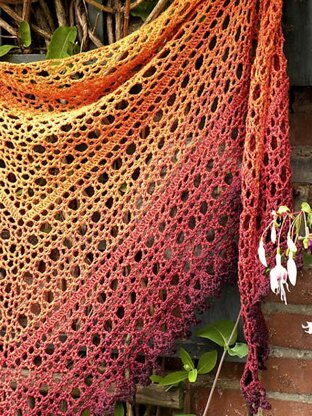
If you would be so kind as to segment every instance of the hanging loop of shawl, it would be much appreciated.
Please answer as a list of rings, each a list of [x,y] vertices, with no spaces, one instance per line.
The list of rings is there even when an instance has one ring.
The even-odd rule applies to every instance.
[[[266,329],[259,305],[269,286],[256,259],[258,238],[271,210],[282,203],[290,204],[291,195],[287,111],[287,81],[280,20],[282,1],[218,0],[176,0],[157,20],[115,44],[63,60],[19,65],[0,63],[0,228],[1,364],[0,413],[7,416],[72,415],[88,408],[95,415],[112,412],[116,400],[126,400],[134,394],[136,383],[146,383],[159,354],[172,348],[175,339],[184,335],[196,320],[195,312],[204,308],[207,296],[218,296],[223,283],[239,279],[245,333],[249,352],[242,383],[242,390],[252,412],[269,407],[257,373],[268,354]]]

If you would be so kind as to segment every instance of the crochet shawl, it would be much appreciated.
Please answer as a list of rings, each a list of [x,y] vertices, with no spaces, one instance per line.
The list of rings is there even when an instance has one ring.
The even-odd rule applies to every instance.
[[[75,415],[89,408],[91,415],[111,414],[116,400],[127,400],[134,395],[136,383],[147,383],[159,355],[172,348],[174,339],[185,335],[209,296],[217,296],[224,282],[238,280],[241,299],[241,312],[249,353],[240,387],[252,412],[269,407],[257,373],[268,353],[266,328],[259,306],[268,289],[268,280],[256,256],[259,237],[272,209],[282,204],[289,204],[291,198],[288,129],[288,90],[281,27],[282,0],[175,0],[158,19],[114,44],[62,60],[17,65],[0,63],[0,348],[0,414],[6,416]]]

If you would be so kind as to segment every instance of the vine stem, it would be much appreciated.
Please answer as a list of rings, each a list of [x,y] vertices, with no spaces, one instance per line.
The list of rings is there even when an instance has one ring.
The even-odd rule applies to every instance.
[[[209,396],[207,400],[205,409],[202,416],[206,416],[208,415],[208,411],[211,403],[213,394],[216,387],[217,383],[223,364],[225,357],[227,353],[227,347],[229,347],[229,343],[231,340],[234,334],[237,329],[240,319],[241,315],[241,309],[240,309],[235,323],[231,333],[228,340],[227,341],[218,366],[216,374],[214,378],[213,384],[210,391]]]

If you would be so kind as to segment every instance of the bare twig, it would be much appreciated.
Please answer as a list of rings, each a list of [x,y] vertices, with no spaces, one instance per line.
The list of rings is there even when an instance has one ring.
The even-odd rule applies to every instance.
[[[75,0],[74,5],[75,20],[77,28],[79,42],[80,44],[82,43],[83,33],[79,18],[78,13],[79,6],[80,0]]]
[[[126,404],[127,416],[134,416],[133,409],[131,404],[127,402]]]
[[[133,2],[130,5],[130,10],[132,10],[138,6],[144,1],[147,1],[145,0],[137,0]],[[126,6],[125,5],[122,9],[123,12],[124,10]]]
[[[22,17],[18,14],[9,6],[5,4],[1,1],[0,3],[0,7],[12,18],[18,23],[22,22],[23,21]],[[49,40],[51,39],[51,35],[41,28],[34,24],[30,24],[30,25],[34,32],[35,32],[46,39]]]
[[[123,15],[121,9],[121,1],[119,0],[114,0],[115,4],[115,33],[116,41],[120,40],[122,37],[122,29],[123,25],[122,23]]]
[[[42,8],[38,8],[36,11],[36,13],[33,13],[35,19],[38,26],[39,27],[44,30],[52,36],[52,32]],[[47,47],[49,42],[45,38],[46,47]]]
[[[12,36],[10,35],[4,35],[0,34],[0,38],[15,39],[16,39],[17,36],[13,35]]]
[[[100,47],[104,46],[102,42],[100,40],[89,28],[88,30],[88,34],[90,39],[96,47]]]
[[[10,25],[0,17],[0,27],[1,27],[9,33],[16,38],[17,36],[17,31]]]
[[[75,22],[75,0],[71,0],[69,6],[69,24],[70,26],[74,26]]]
[[[88,21],[86,15],[86,11],[83,4],[81,2],[77,8],[77,14],[78,20],[82,30],[82,38],[81,42],[80,51],[83,51],[87,49],[88,37]]]
[[[129,27],[129,23],[130,5],[130,0],[126,0],[126,3],[124,9],[124,25],[123,36],[127,36],[128,34]]]
[[[107,29],[108,43],[110,44],[114,43],[115,39],[114,37],[113,26],[113,19],[111,14],[108,14],[106,18]],[[111,6],[112,4],[112,0],[108,0],[108,5]]]
[[[92,33],[95,34],[96,32],[99,20],[101,14],[99,13],[98,12],[95,18],[94,27],[93,25]]]
[[[100,40],[96,35],[96,30],[97,28],[100,15],[100,13],[97,13],[95,20],[94,26],[92,30],[89,27],[88,32],[88,34],[90,39],[96,47],[100,47],[104,46],[102,42]]]
[[[114,9],[109,6],[104,6],[96,1],[97,0],[85,0],[86,2],[99,9],[100,10],[105,11],[103,12],[114,14]]]
[[[23,4],[25,0],[2,0],[2,3],[5,4],[10,4],[14,5]],[[31,1],[35,1],[37,0],[33,0]]]
[[[46,19],[52,32],[54,32],[56,28],[47,3],[45,0],[39,0],[39,4]]]
[[[152,11],[143,24],[144,25],[148,24],[149,23],[158,17],[165,7],[167,3],[167,0],[159,0],[158,2]]]
[[[30,9],[32,1],[33,0],[25,0],[23,3],[22,19],[27,22],[29,21]]]
[[[65,10],[62,3],[62,0],[54,0],[55,5],[55,9],[59,26],[66,26],[67,24]]]

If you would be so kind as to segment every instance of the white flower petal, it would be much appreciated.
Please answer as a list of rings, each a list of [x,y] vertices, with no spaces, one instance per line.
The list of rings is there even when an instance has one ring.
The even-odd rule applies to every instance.
[[[295,252],[293,253],[297,252],[297,248],[294,242],[291,238],[289,234],[287,236],[287,245],[290,251]]]
[[[292,255],[291,251],[288,259],[287,262],[287,269],[290,283],[294,286],[296,285],[297,275],[297,267]]]
[[[263,266],[267,267],[267,263],[265,254],[265,250],[263,240],[261,237],[258,249],[258,256],[260,261],[263,265]]]
[[[281,300],[285,302],[285,305],[287,305],[287,302],[286,293],[283,285],[281,285],[281,286],[280,294]]]
[[[282,268],[281,263],[281,254],[277,253],[276,256],[276,267],[280,268],[281,266]]]
[[[276,242],[276,228],[273,222],[271,229],[271,232],[270,239],[271,237],[271,241],[274,245]]]
[[[311,335],[312,333],[312,322],[307,322],[307,324],[305,325],[302,324],[302,328],[305,329],[305,332]]]
[[[281,257],[280,253],[276,253],[276,265],[270,272],[270,283],[271,289],[275,294],[279,294],[280,293],[281,300],[285,302],[285,304],[287,304],[286,293],[284,286],[284,284],[289,292],[289,290],[287,282],[288,273],[286,269],[282,266],[281,261]]]
[[[276,294],[278,294],[280,290],[280,285],[278,273],[276,270],[277,267],[274,267],[270,272],[270,286],[272,291]]]

